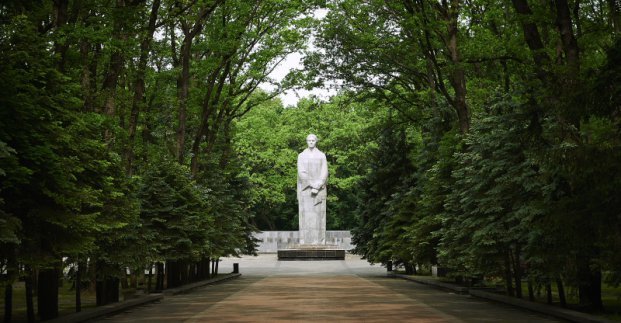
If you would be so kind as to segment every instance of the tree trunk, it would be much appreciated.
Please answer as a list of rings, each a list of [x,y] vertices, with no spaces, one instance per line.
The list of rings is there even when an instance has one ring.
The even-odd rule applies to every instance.
[[[97,280],[96,293],[96,302],[97,306],[101,306],[113,303],[119,302],[119,291],[120,282],[119,278],[106,275],[102,280]]]
[[[9,248],[6,257],[6,276],[4,277],[5,281],[4,310],[4,322],[11,322],[12,318],[13,300],[13,283],[18,277],[19,272],[17,260],[17,253],[15,248]]]
[[[164,264],[161,262],[157,262],[156,265],[156,281],[155,292],[161,292],[164,288]]]
[[[83,39],[80,44],[80,54],[82,67],[81,78],[81,84],[83,100],[84,100],[83,106],[83,110],[89,112],[98,112],[95,100],[95,94],[97,91],[97,81],[96,83],[99,61],[101,54],[101,44],[94,45]],[[92,60],[90,57],[92,50]]]
[[[197,279],[196,271],[197,267],[197,263],[195,262],[193,262],[189,264],[189,270],[188,281],[191,282],[195,282]]]
[[[514,296],[514,292],[512,280],[511,266],[511,262],[510,258],[509,251],[505,251],[505,280],[507,296],[508,295],[513,297]]]
[[[80,52],[82,68],[81,77],[81,82],[82,96],[84,101],[83,106],[83,110],[88,112],[93,111],[93,103],[92,92],[90,67],[89,58],[90,44],[84,41],[80,42]]]
[[[83,268],[80,263],[79,258],[76,262],[76,267],[75,288],[75,311],[77,312],[81,312],[81,282],[82,270]]]
[[[450,6],[447,10],[447,14],[446,18],[448,23],[448,31],[447,47],[449,51],[452,64],[452,67],[450,73],[450,82],[455,92],[454,103],[454,107],[457,113],[459,123],[461,132],[465,134],[469,131],[470,123],[470,113],[466,101],[466,81],[464,69],[461,64],[461,60],[458,47],[458,16],[460,8],[460,0],[451,0]]]
[[[142,139],[143,143],[148,144],[154,144],[154,139],[150,130],[153,129],[152,120],[148,119],[148,117],[153,109],[154,102],[157,97],[157,91],[152,91],[152,92],[147,101],[145,108],[144,115],[145,115],[142,132]],[[157,89],[161,86],[161,79],[156,77],[154,88]],[[158,74],[161,70],[161,67],[158,65]]]
[[[120,278],[110,275],[110,272],[117,270],[112,266],[102,261],[98,261],[97,266],[96,294],[96,305],[101,306],[120,301],[119,300],[119,294]]]
[[[208,279],[210,276],[210,265],[209,267],[210,261],[210,257],[206,257],[202,259],[203,263],[203,279]]]
[[[552,294],[552,287],[550,282],[549,279],[546,283],[546,288],[547,300],[547,304],[551,305],[553,303]]]
[[[188,268],[189,270],[188,263],[186,260],[181,260],[183,261],[179,261],[180,277],[180,286],[188,283],[189,281]]]
[[[520,259],[520,251],[519,246],[515,246],[515,252],[511,254],[514,255],[512,258],[514,278],[515,282],[516,297],[521,299],[523,295],[522,290],[522,273]]]
[[[613,29],[615,34],[617,34],[617,35],[621,33],[621,2],[618,0],[608,0],[609,10],[611,25]]]
[[[127,270],[127,268],[124,268],[123,271],[123,273],[121,281],[121,288],[123,289],[127,289],[129,288],[128,279],[131,277],[128,277]],[[131,273],[130,274],[131,276]]]
[[[49,320],[58,317],[58,303],[59,281],[59,269],[56,267],[49,269],[43,269],[39,270],[37,298],[39,316],[41,320]]]
[[[146,292],[148,295],[151,291],[153,270],[153,264],[150,264],[149,270],[146,287]]]
[[[205,21],[210,15],[224,0],[218,0],[212,2],[210,6],[202,6],[198,15],[194,23],[191,27],[185,21],[181,20],[181,28],[184,34],[184,38],[180,54],[182,70],[177,83],[179,105],[178,118],[179,123],[177,130],[177,158],[179,163],[183,164],[185,159],[184,152],[186,132],[187,110],[187,101],[189,92],[190,72],[189,70],[191,57],[191,48],[194,37],[202,31]]]
[[[167,260],[166,263],[166,272],[167,284],[166,288],[168,289],[173,288],[180,286],[180,265],[179,261],[175,260]]]
[[[223,148],[219,163],[220,169],[225,169],[228,164],[230,160],[230,156],[233,154],[233,150],[231,142],[232,141],[231,136],[231,125],[232,119],[227,119],[224,126],[223,130],[224,148]]]
[[[583,36],[582,22],[580,18],[580,7],[581,3],[580,0],[575,0],[574,2],[573,11],[572,13],[575,18],[576,28],[576,32],[577,38],[582,38]]]
[[[550,59],[544,50],[544,46],[537,26],[531,18],[533,13],[528,4],[527,0],[512,0],[514,8],[519,15],[521,15],[522,27],[525,40],[533,56],[533,59],[535,63],[535,67],[538,78],[543,82],[547,82],[547,74],[545,67],[549,64]]]
[[[87,270],[86,270],[88,277],[89,281],[89,285],[88,288],[89,292],[96,292],[97,272],[97,266],[96,262],[91,259],[87,264]]]
[[[110,116],[115,116],[116,100],[115,102],[116,94],[116,88],[118,80],[121,70],[123,66],[123,56],[122,51],[118,50],[111,55],[110,61],[107,74],[103,84],[102,91],[101,91],[104,96],[104,104],[103,111],[105,115]]]
[[[180,55],[182,68],[177,83],[179,107],[178,110],[177,146],[177,159],[180,164],[184,163],[185,156],[184,155],[187,117],[187,102],[189,93],[190,75],[189,69],[191,56],[191,48],[193,37],[187,34],[183,41]]]
[[[13,298],[13,287],[12,282],[7,282],[5,286],[4,305],[4,322],[11,322],[12,318]]]
[[[104,114],[111,117],[115,116],[116,104],[116,90],[119,78],[124,62],[124,54],[122,49],[115,49],[111,54],[108,66],[108,70],[105,76],[102,87],[101,92],[103,96],[104,104],[102,109]],[[113,24],[113,33],[112,37],[120,43],[125,43],[128,37],[123,31],[123,26],[125,22],[119,17],[115,17]],[[106,129],[105,134],[105,141],[110,144],[113,138],[112,129]],[[118,9],[127,7],[124,0],[116,0],[116,5]]]
[[[558,292],[560,303],[563,308],[565,308],[567,307],[564,286],[562,279],[558,276],[557,275],[556,281]]]
[[[556,0],[552,2],[556,5],[557,17],[556,22],[560,35],[563,50],[565,54],[568,64],[571,68],[572,73],[575,79],[580,68],[579,57],[579,50],[577,41],[574,35],[571,15],[568,2],[565,0]]]
[[[33,299],[33,278],[34,274],[30,267],[31,266],[26,266],[25,271],[26,276],[25,277],[25,286],[26,306],[27,318],[28,322],[35,322],[36,320]]]
[[[210,129],[210,119],[216,108],[219,103],[227,76],[230,74],[231,64],[229,60],[230,56],[224,56],[221,61],[219,67],[212,72],[208,78],[207,91],[203,100],[201,118],[201,122],[195,136],[192,148],[191,172],[194,176],[198,173],[199,167],[199,156],[201,143],[203,143],[206,137],[211,138],[215,138],[215,129]],[[213,124],[212,127],[213,128],[218,124]]]
[[[60,33],[59,29],[60,29],[67,23],[68,19],[68,12],[69,0],[53,0],[54,23],[54,27],[57,33]],[[58,62],[57,63],[58,70],[62,72],[65,68],[66,57],[66,53],[69,47],[66,40],[63,42],[56,40],[54,43],[54,53],[57,57]]]
[[[145,91],[145,80],[146,68],[154,32],[156,27],[156,23],[161,0],[153,0],[152,7],[146,32],[140,44],[140,56],[136,72],[136,76],[134,88],[134,93],[128,128],[128,145],[125,153],[126,165],[126,172],[130,177],[132,174],[132,167],[134,156],[134,147],[137,125],[140,112],[146,104]]]
[[[204,270],[203,265],[203,259],[201,258],[196,264],[196,280],[202,280],[203,278],[203,274]]]
[[[601,297],[601,270],[591,268],[590,257],[587,255],[581,255],[577,261],[578,267],[578,288],[580,305],[588,308],[591,310],[598,311],[603,309],[603,303]]]
[[[532,279],[528,279],[527,285],[528,287],[528,291],[529,301],[533,302],[535,301],[535,297],[534,292]]]
[[[130,288],[132,288],[137,289],[138,285],[138,277],[140,270],[141,269],[135,269],[131,271],[130,278]]]

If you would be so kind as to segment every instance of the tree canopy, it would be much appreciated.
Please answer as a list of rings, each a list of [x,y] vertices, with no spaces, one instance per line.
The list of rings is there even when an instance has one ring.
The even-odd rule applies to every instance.
[[[501,282],[508,294],[523,298],[523,281],[532,299],[532,286],[556,284],[565,306],[565,286],[577,291],[579,305],[590,310],[602,310],[601,284],[620,285],[621,215],[621,23],[619,1],[440,0],[363,1],[83,0],[31,1],[2,1],[0,12],[0,266],[7,300],[14,282],[24,279],[29,293],[38,292],[38,317],[45,320],[58,316],[57,277],[68,264],[78,272],[88,272],[100,305],[118,300],[118,283],[128,270],[165,272],[167,288],[207,277],[210,259],[254,252],[256,230],[297,230],[295,161],[308,133],[316,133],[329,164],[327,229],[352,230],[356,253],[375,263],[402,264],[409,273],[437,266],[469,285],[491,278]],[[329,99],[303,98],[294,106],[284,107],[278,95],[295,87],[319,87],[337,83],[341,92]],[[304,51],[304,67],[279,81],[270,74],[289,54]],[[157,278],[156,289],[164,288],[164,276]],[[30,301],[29,320],[36,315]],[[4,319],[11,320],[10,305]]]

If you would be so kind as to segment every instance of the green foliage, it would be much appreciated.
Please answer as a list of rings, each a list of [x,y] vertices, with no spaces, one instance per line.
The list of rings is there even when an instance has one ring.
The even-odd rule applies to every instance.
[[[413,144],[407,140],[405,129],[392,119],[388,119],[381,129],[378,145],[369,156],[371,157],[371,170],[361,184],[358,225],[352,232],[352,242],[356,245],[355,252],[362,255],[371,262],[386,263],[392,260],[403,263],[411,263],[413,258],[406,247],[409,243],[405,230],[411,219],[409,209],[411,205],[404,201],[405,190],[411,183],[411,175],[415,169],[408,156]]]
[[[442,236],[441,231],[446,220],[451,219],[446,208],[447,199],[456,180],[452,176],[457,162],[453,157],[456,152],[461,150],[462,140],[457,131],[453,130],[446,133],[435,143],[431,139],[420,152],[416,161],[420,168],[415,175],[418,185],[408,188],[407,198],[415,205],[410,210],[412,219],[407,229],[407,235],[411,242],[407,247],[417,264],[438,264],[438,247]]]
[[[503,265],[489,265],[494,262],[502,264],[508,250],[520,251],[533,233],[534,220],[544,214],[539,197],[542,185],[538,177],[537,166],[525,154],[528,141],[528,115],[524,115],[522,108],[506,98],[499,98],[496,102],[492,103],[487,113],[476,120],[471,131],[465,139],[465,151],[456,153],[455,157],[458,163],[452,173],[455,182],[447,199],[447,211],[443,220],[442,236],[439,253],[440,262],[467,275],[486,274],[502,274]],[[538,241],[530,239],[531,244]]]
[[[537,282],[558,280],[577,290],[581,305],[601,308],[600,283],[602,272],[610,284],[620,285],[621,177],[621,48],[617,12],[590,0],[574,4],[567,1],[494,3],[487,1],[452,2],[398,1],[210,1],[182,2],[164,0],[119,2],[75,1],[4,1],[0,13],[0,261],[9,270],[8,283],[19,275],[20,268],[44,269],[67,257],[105,264],[96,274],[120,275],[125,267],[140,268],[165,260],[187,262],[254,251],[253,230],[297,228],[295,161],[308,133],[316,133],[330,165],[328,229],[352,229],[357,251],[372,262],[448,266],[454,276],[475,278],[503,276],[508,291],[521,285],[522,278]],[[291,87],[327,84],[334,79],[346,89],[326,103],[313,98],[301,100],[297,107],[285,107],[274,97]],[[279,85],[269,75],[286,54],[305,49],[308,36],[315,35],[317,51],[306,56],[306,71],[292,71]],[[313,19],[312,10],[321,6],[329,9],[324,19]],[[272,84],[271,90],[259,90],[259,84]]]
[[[173,259],[192,259],[205,253],[204,249],[212,234],[212,225],[214,220],[207,207],[207,193],[205,189],[192,180],[188,168],[166,158],[152,160],[141,176],[141,181],[138,196],[141,202],[140,214],[141,224],[139,231],[144,243],[148,248],[149,252],[147,256],[150,260]]]
[[[122,2],[111,6],[92,1],[43,3],[28,1],[12,1],[2,5],[0,13],[0,175],[0,261],[11,273],[9,280],[26,273],[20,267],[35,271],[57,264],[60,258],[88,259],[88,270],[98,277],[123,277],[124,268],[150,267],[153,262],[168,260],[197,261],[212,257],[254,252],[252,216],[248,185],[231,142],[232,123],[257,105],[270,100],[284,88],[269,92],[256,91],[258,84],[268,82],[268,75],[285,55],[304,46],[304,35],[312,20],[302,15],[315,5],[301,1],[291,2],[284,6],[274,1],[248,2],[199,1],[182,5],[172,1]],[[189,90],[185,120],[180,119],[179,97],[183,40],[191,32],[187,71]],[[184,158],[170,159],[180,151],[198,161],[194,170]],[[188,139],[178,147],[180,134]]]
[[[235,146],[240,155],[243,169],[242,175],[248,179],[251,190],[250,200],[252,208],[256,214],[256,223],[260,230],[297,230],[298,212],[295,186],[297,175],[296,164],[297,156],[305,147],[305,138],[310,132],[319,135],[319,148],[326,153],[329,166],[327,228],[332,229],[348,229],[354,225],[354,211],[358,203],[357,197],[361,180],[368,169],[368,153],[375,143],[373,137],[364,131],[373,131],[373,124],[383,113],[379,107],[368,108],[365,104],[348,102],[347,96],[339,96],[326,103],[310,99],[300,101],[297,107],[283,108],[279,101],[273,101],[256,107],[236,123]]]
[[[385,156],[373,155],[372,159],[379,167],[366,178],[364,206],[359,211],[360,222],[354,230],[358,252],[377,262],[395,261],[448,267],[456,277],[503,277],[510,294],[526,276],[534,281],[559,280],[579,291],[581,305],[598,308],[599,273],[607,271],[610,283],[618,283],[618,258],[609,250],[617,250],[619,241],[613,233],[619,230],[618,206],[619,124],[619,67],[610,63],[619,60],[619,45],[609,23],[614,14],[609,8],[583,3],[570,12],[559,10],[567,1],[555,2],[555,6],[539,3],[513,1],[512,7],[474,0],[446,10],[450,3],[435,4],[423,2],[340,1],[327,3],[330,11],[321,24],[317,45],[324,51],[308,58],[309,76],[318,80],[335,74],[358,97],[375,97],[396,111],[412,132],[420,131],[421,145],[409,152],[414,168],[401,174],[389,172],[399,167],[382,161]],[[471,129],[465,132],[455,101],[459,98],[455,75],[462,72],[466,82],[466,104],[471,112]],[[452,43],[450,30],[453,17],[458,35]],[[459,120],[463,136],[455,132],[454,120]],[[518,15],[519,4],[531,6]],[[605,56],[598,46],[609,50]]]
[[[24,19],[18,17],[10,25],[2,27],[6,36],[2,43],[4,57],[2,67],[1,138],[15,152],[2,159],[2,168],[6,174],[2,189],[5,202],[4,211],[20,220],[22,225],[18,236],[22,243],[24,258],[37,263],[45,263],[65,253],[82,252],[93,248],[93,233],[100,230],[93,226],[100,211],[102,190],[100,185],[110,175],[106,170],[115,157],[106,152],[98,139],[101,129],[86,115],[76,114],[79,101],[71,83],[53,68],[53,62],[46,52],[45,39]]]
[[[20,238],[18,237],[18,233],[21,228],[21,221],[16,217],[12,216],[4,211],[4,201],[0,196],[0,243],[5,244],[20,244]],[[0,159],[6,158],[15,153],[15,150],[7,146],[4,142],[0,141]],[[6,174],[4,170],[0,167],[0,177],[4,177]]]

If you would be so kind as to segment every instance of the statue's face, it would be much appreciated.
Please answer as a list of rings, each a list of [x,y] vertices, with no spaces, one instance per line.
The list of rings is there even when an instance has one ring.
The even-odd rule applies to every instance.
[[[311,136],[312,137],[308,137],[306,141],[307,141],[307,144],[309,148],[315,148],[317,142],[316,138],[315,138]]]

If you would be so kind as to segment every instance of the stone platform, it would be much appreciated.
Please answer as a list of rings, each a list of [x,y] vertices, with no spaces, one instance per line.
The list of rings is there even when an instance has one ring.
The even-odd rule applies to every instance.
[[[296,246],[300,245],[299,240],[299,231],[263,231],[252,234],[255,239],[259,240],[257,250],[258,253],[272,253],[276,254],[278,250],[297,248]],[[326,238],[325,245],[334,246],[334,249],[343,249],[347,251],[356,247],[351,244],[351,232],[346,230],[335,231],[329,230],[326,233]]]
[[[338,249],[337,246],[325,245],[300,245],[285,249],[277,250],[278,260],[345,260],[345,249]]]

